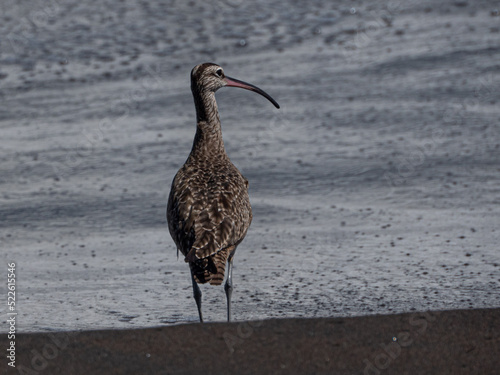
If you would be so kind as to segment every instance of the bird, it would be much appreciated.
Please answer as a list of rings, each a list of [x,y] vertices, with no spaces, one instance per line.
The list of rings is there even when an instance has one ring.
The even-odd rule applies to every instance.
[[[255,92],[263,96],[279,109],[279,104],[268,94],[254,85],[226,76],[222,67],[213,63],[202,63],[194,67],[191,72],[191,89],[196,110],[196,131],[191,151],[183,166],[177,172],[172,182],[167,207],[167,221],[170,234],[177,247],[177,257],[181,252],[190,268],[193,294],[197,306],[200,322],[203,323],[202,304],[202,293],[198,284],[221,285],[225,277],[226,263],[228,268],[224,286],[227,302],[227,320],[231,322],[231,297],[233,289],[232,275],[233,261],[236,249],[245,237],[252,220],[252,212],[248,191],[248,181],[230,160],[225,150],[222,135],[221,124],[214,92],[223,87],[237,87]]]

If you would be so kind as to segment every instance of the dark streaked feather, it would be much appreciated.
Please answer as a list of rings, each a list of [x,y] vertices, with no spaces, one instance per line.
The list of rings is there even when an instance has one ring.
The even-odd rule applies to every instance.
[[[228,256],[228,248],[237,246],[244,238],[252,219],[251,208],[248,195],[246,180],[228,158],[210,163],[206,161],[201,169],[199,160],[188,160],[175,177],[171,189],[167,211],[170,232],[180,252],[185,256],[185,260],[189,262],[198,282],[212,282],[211,277],[220,276],[224,277],[225,263]]]

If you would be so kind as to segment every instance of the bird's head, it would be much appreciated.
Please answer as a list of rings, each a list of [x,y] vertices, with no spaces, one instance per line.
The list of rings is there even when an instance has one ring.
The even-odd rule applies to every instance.
[[[191,72],[191,88],[194,93],[215,92],[222,87],[226,86],[233,87],[238,87],[258,93],[268,99],[276,108],[280,108],[278,103],[269,95],[258,87],[242,81],[226,76],[223,70],[219,65],[212,63],[204,63],[195,66]]]

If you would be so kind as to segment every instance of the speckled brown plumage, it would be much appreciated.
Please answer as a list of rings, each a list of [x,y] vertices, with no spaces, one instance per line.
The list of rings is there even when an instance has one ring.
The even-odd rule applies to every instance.
[[[197,128],[191,152],[185,163],[177,173],[172,183],[167,210],[167,217],[170,233],[179,251],[183,254],[190,267],[195,283],[209,283],[213,285],[220,285],[224,278],[226,263],[229,257],[230,263],[238,245],[244,238],[252,220],[252,214],[248,192],[248,182],[230,160],[225,151],[215,96],[215,91],[224,86],[237,86],[259,92],[256,87],[225,76],[219,65],[208,63],[196,66],[191,73],[191,86],[197,114]],[[200,302],[197,301],[201,319],[201,293],[193,281],[195,296],[199,293]],[[228,295],[228,307],[230,302]]]
[[[224,270],[229,248],[235,248],[244,238],[252,220],[252,216],[247,187],[247,181],[230,161],[225,152],[213,152],[211,158],[200,147],[205,148],[195,141],[192,152],[187,161],[174,178],[168,204],[168,219],[170,232],[179,250],[193,269],[196,281],[200,283],[208,282],[215,285],[220,285],[224,276]],[[222,277],[212,277],[218,275]]]

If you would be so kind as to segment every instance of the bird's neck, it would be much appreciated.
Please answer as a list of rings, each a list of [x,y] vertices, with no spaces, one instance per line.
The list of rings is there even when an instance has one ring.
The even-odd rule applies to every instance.
[[[197,121],[198,123],[203,122],[209,123],[220,126],[220,122],[217,105],[215,97],[215,93],[211,91],[205,91],[193,90],[193,96],[196,109]]]
[[[191,154],[220,155],[225,155],[225,152],[219,115],[214,92],[193,92],[197,118],[197,129],[193,144]]]

